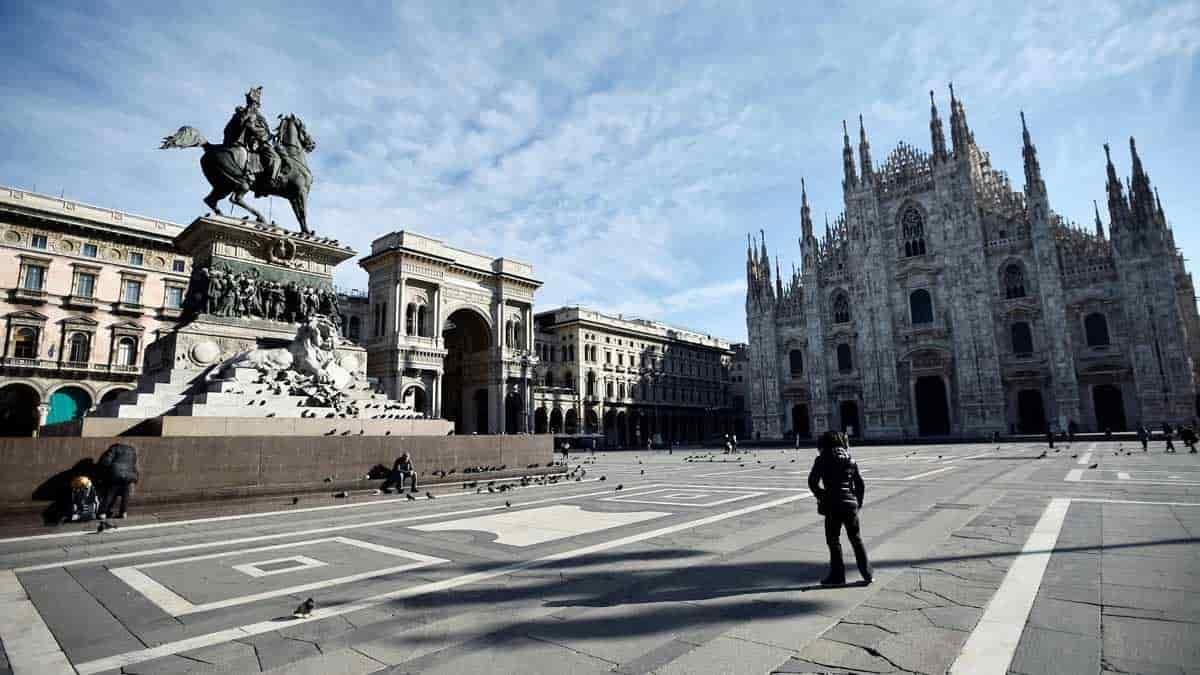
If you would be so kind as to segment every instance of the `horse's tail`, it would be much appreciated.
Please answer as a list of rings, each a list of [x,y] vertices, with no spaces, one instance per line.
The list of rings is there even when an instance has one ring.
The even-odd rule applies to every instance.
[[[164,137],[159,149],[179,148],[207,147],[209,144],[205,138],[198,130],[190,126],[182,126],[174,134]]]

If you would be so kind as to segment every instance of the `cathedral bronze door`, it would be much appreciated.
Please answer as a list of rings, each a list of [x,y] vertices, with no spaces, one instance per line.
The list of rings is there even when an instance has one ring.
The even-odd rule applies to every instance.
[[[915,386],[915,395],[919,434],[923,436],[934,435],[948,435],[950,431],[950,421],[947,398],[944,384],[941,376],[924,376],[917,379]]]
[[[861,436],[862,432],[858,417],[858,407],[856,401],[842,401],[839,407],[841,426],[841,430],[851,436]]]
[[[811,435],[808,410],[807,406],[802,404],[797,404],[792,407],[792,423],[794,432],[800,437],[806,438]]]
[[[1045,432],[1046,422],[1044,403],[1041,391],[1033,389],[1019,391],[1017,399],[1018,429],[1021,433],[1032,434],[1040,434]]]
[[[1105,384],[1094,387],[1093,392],[1093,401],[1097,423],[1098,431],[1110,430],[1115,432],[1120,431],[1125,431],[1127,427],[1122,394],[1119,388],[1110,384]]]

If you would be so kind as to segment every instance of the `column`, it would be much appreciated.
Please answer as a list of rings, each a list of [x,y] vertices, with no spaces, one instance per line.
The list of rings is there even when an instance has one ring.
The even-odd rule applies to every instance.
[[[440,419],[442,416],[442,404],[441,400],[442,396],[442,371],[434,371],[432,387],[432,399],[431,403],[432,417]]]
[[[393,329],[392,333],[396,336],[403,335],[406,327],[404,323],[405,318],[404,313],[404,299],[406,292],[406,281],[401,271],[400,278],[395,287],[395,299],[393,305],[394,314],[393,321]],[[399,343],[398,339],[393,341],[393,345]]]
[[[433,311],[433,335],[435,347],[439,348],[443,348],[442,337],[442,330],[444,325],[444,321],[441,310],[442,301],[442,287],[439,285],[434,288]]]

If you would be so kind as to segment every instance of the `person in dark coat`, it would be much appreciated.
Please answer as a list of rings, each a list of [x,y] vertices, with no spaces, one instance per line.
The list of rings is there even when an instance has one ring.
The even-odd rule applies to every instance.
[[[411,477],[411,492],[417,492],[418,488],[417,483],[417,476],[409,454],[406,452],[400,455],[395,461],[391,473],[381,488],[384,492],[390,492],[392,486],[398,486],[399,492],[403,492],[405,479]]]
[[[1167,422],[1164,422],[1162,426],[1163,433],[1166,444],[1164,452],[1167,453],[1175,453],[1176,449],[1173,443],[1174,428]]]
[[[119,497],[120,501],[120,509],[115,517],[124,519],[127,513],[127,504],[132,485],[139,481],[138,453],[134,447],[123,443],[116,443],[109,447],[98,462],[99,474],[105,482],[105,499],[98,515],[99,520],[113,515],[112,510]]]
[[[825,516],[825,534],[830,553],[830,573],[821,581],[821,585],[840,585],[845,583],[845,569],[840,541],[840,536],[843,526],[854,551],[857,565],[864,583],[871,584],[873,577],[867,554],[861,538],[858,512],[862,505],[865,492],[865,485],[857,465],[850,456],[848,439],[844,433],[827,431],[820,438],[818,444],[819,454],[814,463],[808,479],[810,489],[817,500],[819,513]]]

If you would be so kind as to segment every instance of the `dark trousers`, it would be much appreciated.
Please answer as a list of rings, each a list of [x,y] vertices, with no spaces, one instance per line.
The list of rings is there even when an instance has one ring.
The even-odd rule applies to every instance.
[[[845,568],[840,540],[841,529],[844,527],[854,553],[859,572],[864,579],[870,578],[872,574],[867,554],[860,535],[860,527],[857,510],[853,505],[832,505],[825,516],[825,534],[830,553],[830,576],[835,580],[845,580]]]
[[[417,476],[415,472],[393,471],[382,485],[381,490],[387,490],[394,486],[398,486],[399,490],[402,492],[404,488],[405,477],[411,478],[412,487],[410,488],[414,491],[418,490],[417,481]]]
[[[128,482],[118,481],[114,481],[107,486],[104,503],[100,511],[101,514],[112,515],[112,510],[115,505],[118,498],[120,499],[120,509],[117,513],[122,514],[126,513],[129,493],[131,484]]]

